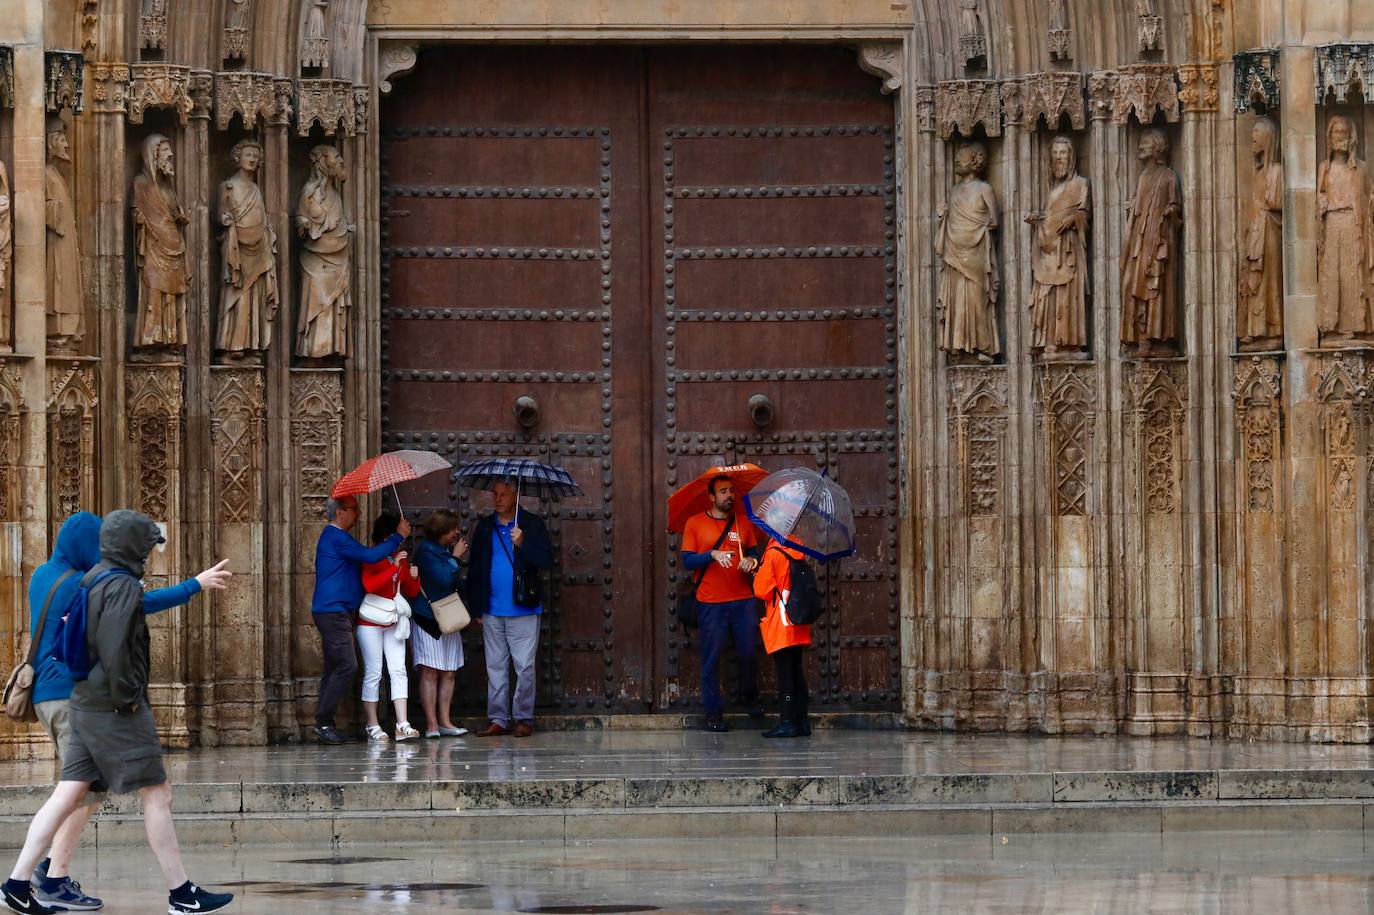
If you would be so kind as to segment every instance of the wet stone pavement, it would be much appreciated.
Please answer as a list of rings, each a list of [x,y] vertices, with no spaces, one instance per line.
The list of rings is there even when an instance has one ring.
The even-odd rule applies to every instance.
[[[763,777],[872,777],[946,774],[1031,775],[1074,773],[1374,770],[1374,746],[1107,737],[1045,737],[896,731],[818,730],[807,740],[765,741],[755,731],[737,730],[721,735],[695,731],[543,731],[528,739],[463,737],[374,747],[358,744],[322,748],[313,744],[255,748],[219,748],[167,753],[164,761],[173,784],[269,783],[274,784],[467,781],[505,782],[556,779],[713,779]],[[54,771],[50,760],[0,762],[0,786],[48,784]]]
[[[232,911],[252,914],[417,913],[847,913],[1133,913],[1319,913],[1341,915],[1374,912],[1374,858],[1357,833],[1309,832],[1300,834],[1237,832],[1167,838],[1134,835],[1010,836],[1005,838],[616,841],[549,847],[534,842],[355,846],[337,856],[298,857],[288,849],[188,851],[187,864],[194,879],[241,894]],[[165,904],[150,851],[133,849],[81,853],[75,871],[87,889],[105,897],[110,914],[161,912]]]

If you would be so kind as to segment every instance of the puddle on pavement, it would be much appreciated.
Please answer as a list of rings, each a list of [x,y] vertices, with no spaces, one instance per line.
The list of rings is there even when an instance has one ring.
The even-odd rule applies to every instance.
[[[404,860],[399,858],[355,856],[354,857],[340,856],[341,857],[318,858],[287,860],[281,863],[301,865],[348,865],[370,863],[390,862]]]
[[[528,915],[618,915],[618,913],[638,913],[659,911],[659,907],[644,905],[552,905],[520,909],[519,912]]]

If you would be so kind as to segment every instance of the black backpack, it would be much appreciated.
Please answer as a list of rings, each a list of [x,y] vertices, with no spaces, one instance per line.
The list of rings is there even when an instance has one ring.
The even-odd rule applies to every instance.
[[[790,588],[785,607],[788,620],[795,625],[811,624],[820,618],[825,611],[824,600],[814,570],[807,561],[793,558],[778,547],[770,547],[783,555],[788,560],[790,575]]]

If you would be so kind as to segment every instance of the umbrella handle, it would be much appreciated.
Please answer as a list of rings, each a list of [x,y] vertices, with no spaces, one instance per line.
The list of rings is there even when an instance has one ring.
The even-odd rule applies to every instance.
[[[395,483],[394,482],[391,486],[397,505],[398,513],[404,519],[404,512]]]

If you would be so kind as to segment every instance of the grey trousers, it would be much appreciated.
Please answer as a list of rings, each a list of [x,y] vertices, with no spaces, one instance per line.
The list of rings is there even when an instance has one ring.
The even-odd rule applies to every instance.
[[[483,636],[488,688],[488,719],[504,727],[509,727],[512,721],[533,721],[536,690],[535,660],[539,633],[540,616],[536,614],[514,617],[499,617],[487,615],[483,618]],[[512,661],[516,674],[516,684],[512,703],[510,676]]]

